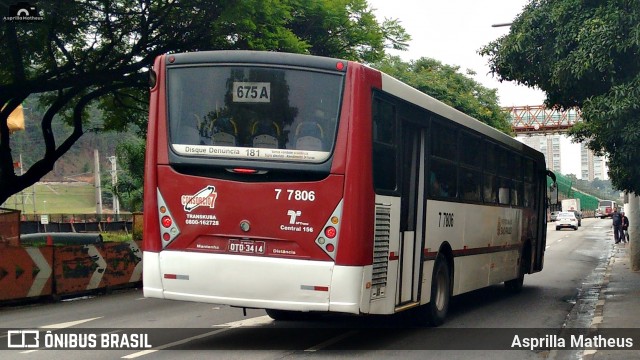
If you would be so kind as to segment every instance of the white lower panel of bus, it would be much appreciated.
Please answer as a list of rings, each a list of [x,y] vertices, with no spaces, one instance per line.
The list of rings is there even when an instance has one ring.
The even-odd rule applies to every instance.
[[[369,294],[364,290],[363,281],[364,273],[372,270],[365,267],[352,267],[336,266],[331,262],[258,257],[171,251],[158,252],[143,252],[144,270],[143,274],[144,296],[169,299],[223,304],[241,307],[260,308],[301,311],[330,311],[360,314],[363,297],[363,292]]]

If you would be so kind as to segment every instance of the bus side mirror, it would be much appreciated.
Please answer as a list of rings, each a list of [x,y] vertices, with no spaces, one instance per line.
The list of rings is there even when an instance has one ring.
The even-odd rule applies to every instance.
[[[553,183],[549,188],[549,203],[552,205],[554,205],[558,203],[558,191],[556,183]]]
[[[552,181],[550,188],[549,186],[548,195],[548,200],[550,205],[553,205],[558,204],[558,188],[556,176],[551,170],[546,170],[546,175],[550,177]]]

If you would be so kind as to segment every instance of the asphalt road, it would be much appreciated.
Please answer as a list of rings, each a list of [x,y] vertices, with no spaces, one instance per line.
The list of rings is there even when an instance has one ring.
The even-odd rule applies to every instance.
[[[54,303],[43,303],[0,307],[0,329],[40,329],[41,342],[47,330],[51,331],[50,336],[59,335],[58,341],[73,341],[60,335],[69,332],[95,334],[97,343],[113,334],[116,343],[146,340],[153,348],[106,350],[48,350],[41,346],[36,348],[2,350],[0,356],[4,359],[118,359],[200,359],[204,358],[233,359],[340,358],[385,358],[436,359],[445,358],[468,359],[575,359],[581,354],[575,350],[556,351],[523,349],[511,350],[492,350],[503,345],[487,345],[487,350],[459,350],[469,346],[474,347],[502,332],[526,335],[532,329],[543,329],[543,333],[556,334],[564,328],[589,327],[611,247],[610,219],[584,219],[581,229],[556,231],[552,222],[549,226],[544,271],[525,277],[525,288],[517,295],[507,293],[501,285],[454,297],[447,322],[439,328],[422,327],[414,323],[411,312],[391,317],[346,317],[334,316],[307,321],[291,322],[274,322],[261,310],[248,309],[245,317],[241,309],[217,305],[144,298],[140,290],[126,290],[106,295],[82,297]],[[0,342],[8,342],[7,336],[2,336]]]

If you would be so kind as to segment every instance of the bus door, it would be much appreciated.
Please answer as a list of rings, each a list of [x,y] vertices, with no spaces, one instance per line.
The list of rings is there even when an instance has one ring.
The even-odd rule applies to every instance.
[[[422,263],[423,233],[422,220],[424,216],[424,163],[424,132],[403,120],[403,134],[401,144],[402,153],[401,200],[399,266],[399,279],[396,298],[396,306],[408,305],[419,301],[419,288]]]

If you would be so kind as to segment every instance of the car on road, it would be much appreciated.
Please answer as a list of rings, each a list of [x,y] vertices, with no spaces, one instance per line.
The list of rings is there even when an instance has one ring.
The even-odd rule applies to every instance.
[[[560,212],[561,211],[553,211],[552,213],[551,211],[550,220],[551,222],[555,222],[557,219],[557,217]]]
[[[573,228],[574,230],[578,230],[578,220],[576,217],[575,213],[571,212],[560,212],[557,216],[556,226],[556,230],[560,230],[562,228]]]
[[[578,221],[578,226],[581,226],[582,213],[581,211],[573,210],[569,210],[569,212],[573,212],[575,215]]]

